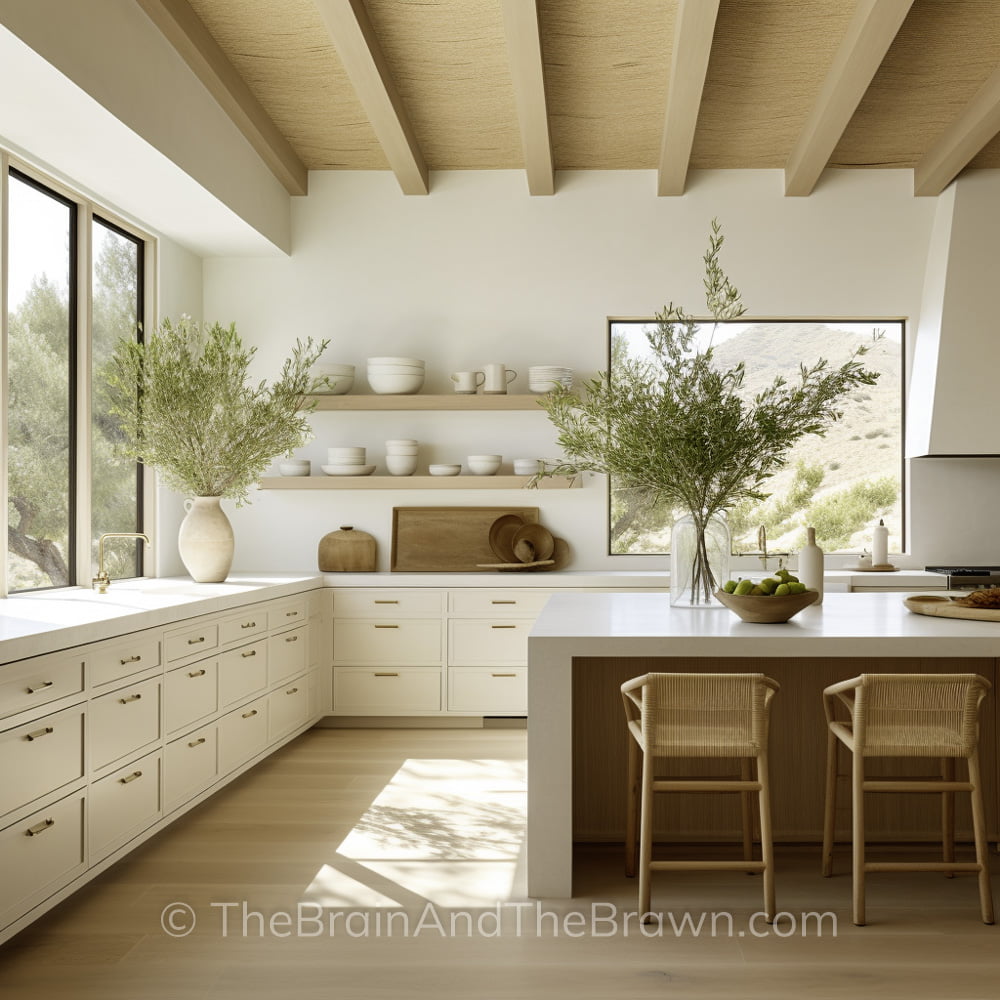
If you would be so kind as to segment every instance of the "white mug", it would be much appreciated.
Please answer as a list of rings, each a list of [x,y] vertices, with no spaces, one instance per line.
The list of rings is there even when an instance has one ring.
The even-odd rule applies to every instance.
[[[485,378],[484,372],[480,371],[463,371],[453,373],[449,376],[455,384],[455,393],[475,394],[479,386],[483,385]]]
[[[507,386],[517,375],[516,371],[508,369],[501,363],[489,363],[484,365],[485,378],[484,387],[484,393],[505,394],[507,390]]]

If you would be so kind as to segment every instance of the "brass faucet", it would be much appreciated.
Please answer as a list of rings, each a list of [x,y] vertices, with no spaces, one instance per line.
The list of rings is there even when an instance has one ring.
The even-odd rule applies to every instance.
[[[141,532],[115,532],[102,534],[99,539],[98,554],[99,563],[97,576],[92,579],[92,587],[97,590],[99,594],[106,594],[111,580],[104,566],[104,543],[107,538],[126,538],[141,539],[147,545],[151,544],[148,536]]]

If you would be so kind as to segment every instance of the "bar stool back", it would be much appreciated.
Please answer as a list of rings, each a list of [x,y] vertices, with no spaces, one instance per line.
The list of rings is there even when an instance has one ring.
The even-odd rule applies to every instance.
[[[831,876],[837,777],[837,746],[843,742],[852,756],[853,923],[865,924],[865,874],[869,872],[902,871],[977,872],[982,919],[987,925],[994,922],[981,774],[978,753],[980,704],[992,685],[977,674],[864,674],[825,688],[824,699],[828,730],[823,856],[823,876]],[[941,862],[865,862],[864,792],[901,792],[941,793],[943,857]],[[866,780],[863,761],[879,757],[939,757],[943,777],[931,779]],[[976,863],[954,862],[954,794],[957,790],[970,792]],[[954,761],[960,758],[967,760],[968,781],[955,780]],[[837,719],[837,706],[847,709],[848,719]]]
[[[626,874],[634,876],[638,859],[640,914],[649,914],[651,893],[650,873],[657,870],[737,870],[763,873],[764,908],[769,923],[774,915],[773,851],[771,828],[768,761],[767,757],[769,706],[779,684],[762,674],[676,673],[651,673],[630,680],[621,686],[629,735],[628,810],[626,828]],[[654,792],[738,792],[742,794],[744,860],[701,860],[652,861],[652,813]],[[729,758],[741,761],[741,778],[657,779],[654,774],[656,758]],[[758,794],[762,860],[751,861],[751,830],[750,799],[753,792]]]

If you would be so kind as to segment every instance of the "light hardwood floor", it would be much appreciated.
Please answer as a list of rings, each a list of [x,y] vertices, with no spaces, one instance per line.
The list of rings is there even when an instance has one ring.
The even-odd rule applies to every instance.
[[[675,933],[669,919],[648,938],[624,913],[635,909],[635,882],[623,877],[620,850],[595,845],[577,851],[577,897],[568,901],[525,901],[522,873],[525,733],[523,730],[311,730],[159,835],[0,949],[0,995],[6,1000],[76,998],[144,1000],[266,998],[532,997],[839,998],[997,1000],[1000,978],[1000,929],[979,922],[974,878],[923,874],[870,876],[868,927],[851,926],[847,848],[837,851],[838,876],[821,879],[818,847],[777,848],[778,909],[786,912],[774,931],[753,920],[760,900],[759,879],[739,873],[663,873],[654,880],[653,906],[687,923]],[[179,902],[191,907],[197,922],[190,935],[171,937],[160,925],[164,908]],[[831,910],[839,922],[801,931],[799,913]],[[300,913],[307,935],[323,927],[319,936],[298,936],[280,920]],[[189,914],[176,909],[173,927],[186,929]],[[242,902],[252,915],[243,934]]]

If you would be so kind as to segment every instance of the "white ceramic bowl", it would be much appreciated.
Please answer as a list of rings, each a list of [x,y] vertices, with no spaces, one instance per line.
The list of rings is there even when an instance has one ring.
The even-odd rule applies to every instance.
[[[454,476],[459,474],[462,468],[460,464],[433,464],[429,466],[429,474],[433,476]]]
[[[401,375],[397,374],[380,374],[369,370],[367,377],[369,385],[375,394],[413,394],[419,392],[424,383],[424,376],[420,374]]]
[[[534,475],[540,470],[540,462],[536,459],[527,459],[522,458],[512,460],[515,475]]]
[[[327,449],[327,456],[329,464],[365,464],[366,452],[366,448],[343,447],[332,447]]]
[[[417,465],[417,460],[416,456],[402,455],[396,455],[388,454],[385,459],[386,468],[392,476],[407,476],[411,475],[416,471]]]
[[[471,455],[467,457],[467,466],[470,472],[476,475],[495,475],[499,469],[502,461],[502,456],[498,455]]]
[[[289,476],[293,477],[308,476],[311,474],[311,462],[308,460],[286,460],[279,463],[279,471],[282,476]]]
[[[417,439],[387,439],[385,443],[387,448],[398,446],[417,446],[419,443]]]
[[[354,376],[356,367],[352,364],[328,363],[320,361],[314,365],[314,373],[322,375],[345,375]]]
[[[425,374],[425,369],[421,366],[393,365],[382,364],[380,365],[369,365],[367,369],[368,373],[373,373],[383,375],[393,374],[402,375],[409,375],[414,374],[421,375]]]
[[[400,456],[416,456],[420,448],[416,445],[396,445],[386,447],[386,454]]]
[[[318,394],[347,394],[353,388],[354,380],[354,375],[325,375],[329,387],[325,389],[316,390]]]
[[[371,474],[375,470],[375,465],[345,465],[330,464],[321,466],[324,473],[331,476],[366,476]]]
[[[367,361],[368,366],[377,365],[401,365],[416,366],[423,368],[425,364],[424,360],[407,357],[399,357],[383,356],[368,358]]]

